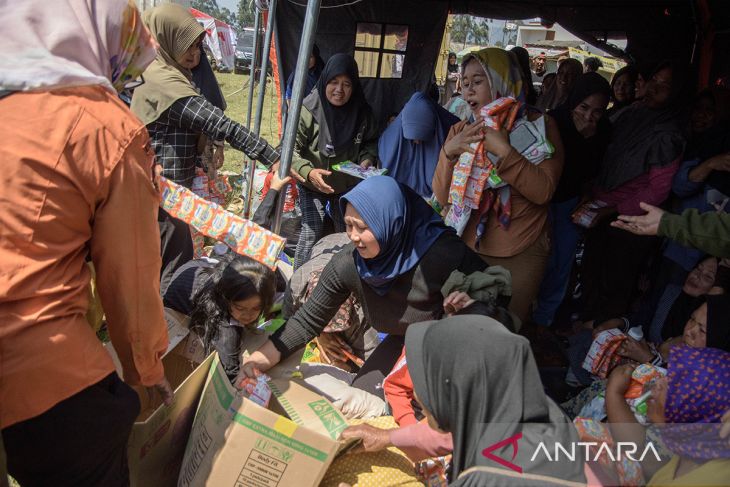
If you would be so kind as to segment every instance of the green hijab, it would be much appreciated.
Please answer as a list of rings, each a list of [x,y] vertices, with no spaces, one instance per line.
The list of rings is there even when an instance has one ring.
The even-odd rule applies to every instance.
[[[176,4],[163,4],[144,13],[144,21],[150,31],[159,45],[157,57],[143,73],[145,83],[135,89],[132,100],[131,109],[146,126],[155,121],[178,99],[199,95],[192,82],[192,72],[181,65],[176,61],[195,41],[205,31],[188,10]]]

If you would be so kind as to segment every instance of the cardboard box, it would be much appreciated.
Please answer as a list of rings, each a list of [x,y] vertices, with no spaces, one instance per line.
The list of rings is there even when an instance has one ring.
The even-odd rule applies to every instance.
[[[214,356],[210,356],[201,362],[190,360],[185,353],[189,333],[187,329],[186,316],[166,309],[165,314],[167,320],[170,343],[168,350],[162,359],[166,376],[174,391],[175,395],[171,406],[165,406],[158,395],[150,396],[145,387],[134,387],[140,397],[141,407],[140,414],[133,426],[128,443],[128,458],[130,473],[130,486],[135,487],[163,487],[176,485],[186,444],[205,381]],[[117,366],[118,374],[122,375],[118,360],[111,344],[106,347]]]
[[[342,445],[337,439],[347,424],[345,418],[323,397],[307,389],[289,376],[291,368],[300,358],[301,354],[295,354],[294,358],[267,372],[272,378],[270,384],[274,393],[269,410],[265,409],[238,394],[229,382],[217,358],[210,369],[185,453],[178,483],[180,487],[196,486],[275,487],[305,487],[318,485]],[[285,413],[289,418],[277,413]]]

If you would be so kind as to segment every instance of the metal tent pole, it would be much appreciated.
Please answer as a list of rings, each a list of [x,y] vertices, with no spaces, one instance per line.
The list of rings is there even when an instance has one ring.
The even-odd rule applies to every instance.
[[[266,30],[262,53],[262,58],[261,71],[259,79],[259,90],[256,110],[256,114],[253,128],[255,135],[260,135],[260,128],[265,98],[268,66],[269,64],[269,54],[274,26],[276,11],[277,0],[270,0]]]
[[[261,12],[254,1],[255,18],[254,23],[253,54],[249,70],[249,85],[247,105],[247,122],[246,127],[250,129],[253,107],[253,101],[255,86],[255,68],[258,63],[258,43]],[[243,214],[244,218],[249,218],[251,199],[253,188],[253,183],[255,175],[256,162],[244,156],[243,161],[242,174],[246,173],[248,167],[247,177],[248,185],[244,189],[242,196],[244,201],[244,209]]]
[[[279,177],[284,179],[289,173],[292,160],[295,139],[303,100],[310,56],[313,47],[318,21],[321,0],[308,0],[293,84],[292,98],[287,116],[281,151],[281,161],[279,169]],[[273,230],[276,234],[280,232],[283,206],[285,198],[280,197],[277,201]]]

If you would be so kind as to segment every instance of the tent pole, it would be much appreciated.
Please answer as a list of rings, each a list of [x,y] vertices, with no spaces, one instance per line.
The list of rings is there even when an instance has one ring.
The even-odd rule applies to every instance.
[[[261,71],[259,79],[259,90],[255,117],[253,129],[256,135],[260,135],[260,128],[265,98],[267,79],[267,74],[269,62],[269,53],[271,45],[272,34],[273,34],[277,0],[270,0],[266,30],[262,52],[262,56]]]
[[[298,126],[302,104],[305,94],[306,83],[310,54],[312,50],[316,33],[321,0],[308,0],[294,78],[292,96],[283,137],[279,173],[280,178],[286,177],[289,173],[291,165],[294,147],[294,143]],[[281,197],[277,201],[274,224],[272,230],[275,234],[280,232],[283,206],[285,198]]]
[[[259,32],[261,12],[254,1],[255,18],[254,23],[253,54],[249,70],[249,85],[247,105],[247,128],[251,128],[251,123],[255,85],[255,68],[258,63]],[[242,195],[244,204],[244,209],[243,214],[244,218],[248,218],[251,206],[251,200],[253,193],[253,185],[255,174],[256,162],[244,156],[243,160],[242,175],[248,170],[248,185],[242,189],[245,191]]]

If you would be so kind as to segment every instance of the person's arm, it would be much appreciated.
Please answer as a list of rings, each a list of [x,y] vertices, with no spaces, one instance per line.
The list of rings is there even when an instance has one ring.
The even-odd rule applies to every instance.
[[[695,209],[687,209],[680,215],[665,213],[661,214],[656,234],[676,241],[682,245],[689,247],[694,247],[715,257],[730,257],[730,214],[713,212],[701,213]]]
[[[704,180],[709,176],[709,171],[701,176],[701,179],[690,178],[690,174],[694,172],[698,167],[702,165],[698,159],[694,159],[692,160],[684,161],[674,176],[672,184],[672,189],[673,193],[681,198],[686,198],[697,193],[702,189]]]
[[[279,160],[280,156],[279,152],[268,144],[266,140],[257,136],[240,124],[230,119],[224,113],[201,96],[194,96],[177,100],[170,108],[170,122],[184,128],[203,133],[214,140],[226,140],[232,147],[243,152],[252,159],[260,161],[269,167]]]
[[[350,252],[344,252],[333,257],[325,267],[320,278],[311,295],[301,308],[276,332],[269,338],[281,355],[285,357],[304,346],[311,340],[320,335],[340,307],[354,290],[353,283],[345,282],[344,275],[348,265],[354,266],[353,257]]]
[[[418,422],[411,402],[413,398],[413,384],[405,360],[404,351],[393,370],[386,378],[383,383],[383,389],[386,400],[390,406],[395,420],[401,427],[410,425]]]
[[[688,180],[695,183],[703,183],[713,171],[730,171],[730,153],[723,153],[708,159],[699,164],[695,163],[688,173]]]
[[[372,112],[368,117],[366,121],[367,125],[364,132],[363,141],[359,149],[358,157],[356,162],[360,164],[369,161],[371,166],[375,166],[378,159],[378,140],[379,132],[377,123]]]
[[[453,441],[451,433],[442,433],[431,428],[428,424],[422,423],[418,423],[396,429],[390,430],[390,441],[392,445],[406,453],[413,462],[429,458],[446,455],[453,451]]]
[[[296,135],[291,167],[291,169],[307,182],[309,174],[315,167],[313,163],[300,155],[306,150],[313,140],[315,135],[315,122],[310,112],[302,106],[301,113]]]
[[[257,208],[253,216],[252,221],[257,224],[267,229],[270,229],[271,219],[271,213],[275,210],[278,194],[279,196],[279,191],[271,187]]]
[[[432,185],[434,195],[441,206],[445,206],[448,202],[448,195],[451,184],[454,166],[458,160],[458,155],[447,154],[446,149],[446,145],[467,127],[467,122],[460,122],[451,127],[444,144],[439,154],[439,159],[433,176]]]
[[[638,191],[633,192],[629,198],[625,198],[617,204],[616,208],[619,214],[636,214],[640,213],[640,203],[643,202],[651,205],[658,206],[665,202],[668,197],[672,187],[672,180],[678,168],[679,160],[676,160],[666,166],[662,167],[652,167],[649,172],[649,180],[647,184]]]
[[[564,152],[560,135],[555,121],[550,116],[545,116],[547,140],[556,148],[551,158],[545,160],[537,165],[531,163],[523,156],[510,146],[508,151],[504,154],[492,152],[500,157],[497,166],[497,172],[502,179],[528,200],[537,205],[547,204],[551,200],[559,181],[564,162]],[[506,138],[506,134],[488,128],[485,140],[485,145],[491,152],[492,150],[488,145],[490,141],[490,136]]]
[[[157,223],[159,195],[153,184],[153,154],[145,149],[149,140],[146,130],[141,130],[127,148],[126,152],[109,175],[107,197],[97,202],[90,244],[91,257],[97,273],[97,286],[105,313],[111,339],[123,368],[124,380],[129,383],[150,386],[166,383],[161,359],[168,346],[168,336],[159,289],[160,283],[159,275],[161,266],[159,229]]]

